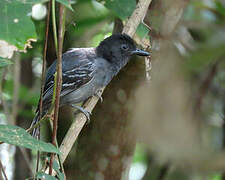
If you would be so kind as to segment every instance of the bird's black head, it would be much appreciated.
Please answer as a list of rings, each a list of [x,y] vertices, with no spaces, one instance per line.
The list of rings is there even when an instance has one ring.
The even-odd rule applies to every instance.
[[[149,56],[150,55],[148,52],[138,49],[137,48],[132,38],[129,36],[125,34],[113,34],[113,35],[105,39],[101,42],[97,48],[97,54],[110,62],[115,63],[122,67],[123,66],[128,62],[129,58],[133,55],[145,56]]]

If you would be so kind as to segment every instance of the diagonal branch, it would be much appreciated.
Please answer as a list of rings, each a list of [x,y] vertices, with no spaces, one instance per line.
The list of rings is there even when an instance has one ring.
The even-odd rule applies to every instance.
[[[0,162],[0,173],[2,173],[5,179],[6,180],[8,180],[6,173],[2,164],[1,159]],[[1,175],[0,178],[2,178]]]
[[[217,62],[211,66],[213,67],[210,67],[210,69],[206,77],[203,81],[199,89],[199,90],[196,102],[195,107],[194,109],[197,114],[201,109],[201,108],[203,101],[204,97],[207,93],[213,80],[217,73],[219,61],[215,61]]]
[[[139,0],[138,5],[137,3],[136,8],[127,22],[124,27],[123,32],[124,33],[128,34],[129,36],[133,37],[139,24],[143,21],[147,12],[149,6],[152,0]]]
[[[60,152],[62,153],[61,158],[62,162],[64,162],[70,151],[78,136],[81,131],[87,120],[85,115],[83,113],[79,113],[70,127],[60,146]],[[125,25],[123,32],[133,37],[139,24],[142,22],[146,14],[148,8],[151,2],[151,0],[139,0],[139,1],[133,13]],[[92,112],[98,101],[98,97],[92,97],[84,104],[84,108],[88,110],[90,112]],[[103,87],[102,92],[105,91]]]

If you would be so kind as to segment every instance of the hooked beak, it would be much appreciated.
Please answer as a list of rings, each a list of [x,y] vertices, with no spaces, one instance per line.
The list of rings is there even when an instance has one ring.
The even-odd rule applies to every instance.
[[[132,51],[132,55],[146,56],[150,56],[150,53],[146,51],[139,49],[135,49],[137,50]]]

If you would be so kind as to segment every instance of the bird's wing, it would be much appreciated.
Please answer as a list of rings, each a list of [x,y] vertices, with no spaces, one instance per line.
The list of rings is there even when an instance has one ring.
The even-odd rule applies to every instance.
[[[69,57],[64,55],[62,61],[62,81],[63,81],[61,90],[60,97],[62,97],[75,90],[89,82],[93,77],[93,73],[96,69],[93,61],[84,54],[72,54],[74,55],[69,55]],[[46,78],[44,90],[43,95],[43,106],[47,106],[51,104],[54,86],[54,77],[56,66],[56,62],[53,63],[48,70]]]

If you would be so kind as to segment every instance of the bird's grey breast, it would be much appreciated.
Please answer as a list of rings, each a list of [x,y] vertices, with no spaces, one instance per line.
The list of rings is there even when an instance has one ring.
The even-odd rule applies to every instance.
[[[113,72],[112,67],[108,61],[102,58],[98,58],[94,61],[96,61],[95,66],[96,66],[95,70],[96,68],[94,79],[93,78],[95,84],[97,85],[101,88],[105,86],[110,82],[113,77]]]

